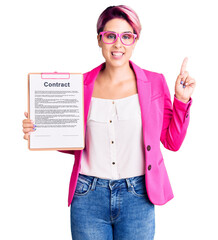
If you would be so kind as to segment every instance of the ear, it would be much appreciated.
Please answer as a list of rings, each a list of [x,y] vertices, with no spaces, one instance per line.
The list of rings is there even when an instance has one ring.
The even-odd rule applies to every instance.
[[[97,35],[98,45],[101,49],[102,47],[102,41],[100,39],[100,35]]]

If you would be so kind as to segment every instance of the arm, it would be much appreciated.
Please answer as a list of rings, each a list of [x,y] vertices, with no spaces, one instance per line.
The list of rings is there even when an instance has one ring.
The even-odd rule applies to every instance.
[[[165,78],[163,74],[161,74],[163,82],[164,96],[164,109],[163,124],[162,128],[161,137],[160,139],[165,148],[166,148],[172,151],[178,151],[181,146],[186,134],[190,118],[190,110],[189,110],[192,103],[192,99],[190,96],[189,102],[185,103],[176,98],[175,93],[174,96],[174,101],[172,106],[171,99],[169,89],[166,82]]]

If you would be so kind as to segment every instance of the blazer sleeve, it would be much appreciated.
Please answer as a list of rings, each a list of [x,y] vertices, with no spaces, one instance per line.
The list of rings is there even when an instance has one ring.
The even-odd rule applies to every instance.
[[[168,86],[165,78],[163,74],[161,74],[163,82],[164,96],[164,109],[163,122],[161,135],[160,139],[165,148],[166,148],[172,151],[178,151],[181,146],[186,134],[189,123],[190,117],[190,107],[192,103],[192,98],[189,99],[188,103],[184,103],[176,98],[174,93],[174,100],[172,105],[171,100],[171,98]]]

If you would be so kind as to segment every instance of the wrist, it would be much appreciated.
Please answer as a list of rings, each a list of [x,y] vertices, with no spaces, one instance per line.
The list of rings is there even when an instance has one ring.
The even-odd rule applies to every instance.
[[[188,103],[190,99],[191,98],[187,99],[183,99],[176,96],[176,95],[175,93],[175,97],[180,101],[184,103]]]

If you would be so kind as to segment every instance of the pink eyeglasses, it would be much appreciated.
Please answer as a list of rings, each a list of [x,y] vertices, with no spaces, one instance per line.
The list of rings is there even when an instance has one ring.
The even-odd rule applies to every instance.
[[[128,46],[133,44],[134,43],[137,36],[138,35],[130,32],[125,32],[120,34],[115,32],[109,31],[103,31],[105,32],[101,32],[98,34],[102,35],[103,42],[107,44],[112,44],[117,41],[118,37],[119,37],[122,43],[123,44]]]

